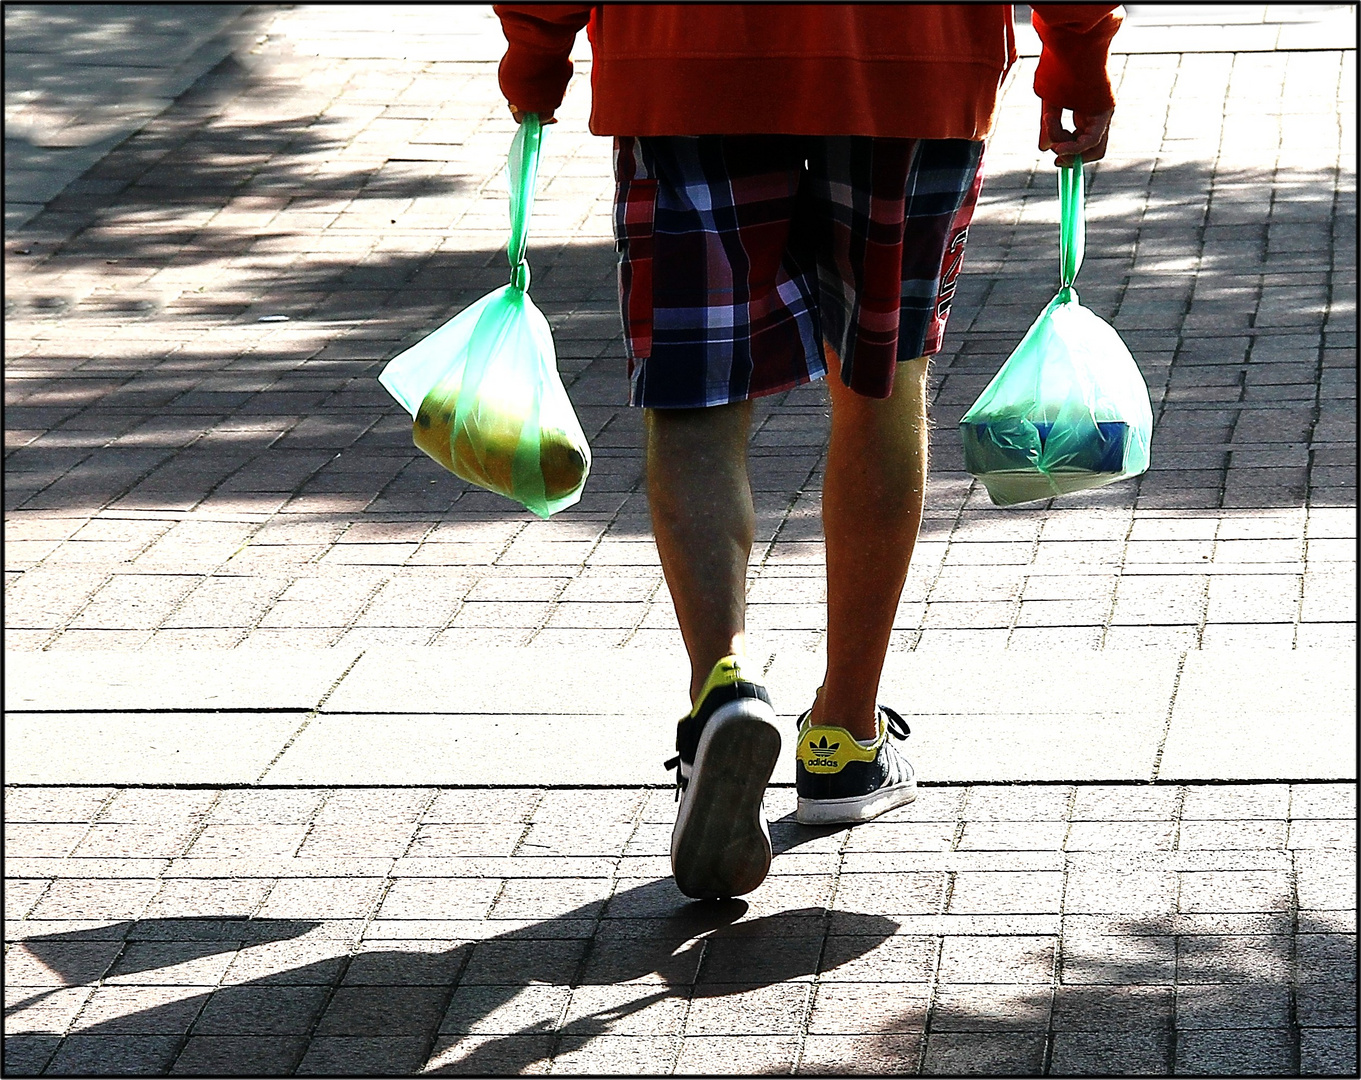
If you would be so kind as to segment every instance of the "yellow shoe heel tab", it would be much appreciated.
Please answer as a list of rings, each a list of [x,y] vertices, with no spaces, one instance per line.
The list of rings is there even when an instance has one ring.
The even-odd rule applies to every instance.
[[[804,729],[800,733],[796,756],[808,767],[821,767],[836,770],[849,761],[874,761],[878,753],[878,745],[871,747],[861,746],[848,730],[837,726],[820,725]]]
[[[729,655],[719,660],[709,674],[693,709],[691,715],[695,714],[709,692],[715,689],[732,685],[739,681],[758,681],[742,671],[747,658],[736,655]]]

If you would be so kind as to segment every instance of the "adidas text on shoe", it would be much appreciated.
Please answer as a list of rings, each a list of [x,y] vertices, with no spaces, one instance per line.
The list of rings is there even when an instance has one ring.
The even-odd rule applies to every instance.
[[[797,819],[802,824],[856,823],[866,821],[916,799],[916,783],[912,766],[889,738],[904,740],[910,732],[900,714],[881,706],[878,711],[879,730],[872,744],[861,744],[844,728],[826,725],[810,726],[808,712],[800,718],[796,755]]]
[[[779,755],[781,738],[766,689],[743,673],[743,659],[731,655],[719,661],[712,670],[692,712],[680,721],[677,731],[677,756],[666,765],[677,769],[679,807],[671,843],[672,868],[677,885],[685,895],[699,899],[727,898],[751,892],[766,878],[773,854],[763,803],[764,792]]]

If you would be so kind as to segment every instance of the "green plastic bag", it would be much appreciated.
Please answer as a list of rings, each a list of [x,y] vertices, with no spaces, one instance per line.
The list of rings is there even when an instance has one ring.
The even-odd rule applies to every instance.
[[[967,470],[984,484],[994,505],[1005,506],[1097,487],[1143,473],[1148,467],[1153,418],[1147,386],[1126,346],[1110,325],[1080,304],[1073,284],[1082,262],[1085,237],[1082,163],[1059,169],[1061,288],[960,422]]]
[[[512,281],[477,301],[386,365],[378,380],[412,415],[414,444],[448,470],[471,483],[509,497],[544,519],[579,500],[591,463],[590,448],[557,371],[555,351],[548,323],[528,295],[530,273],[525,251],[542,138],[540,119],[531,113],[519,126],[511,146],[507,170],[510,199],[511,232],[507,251]]]

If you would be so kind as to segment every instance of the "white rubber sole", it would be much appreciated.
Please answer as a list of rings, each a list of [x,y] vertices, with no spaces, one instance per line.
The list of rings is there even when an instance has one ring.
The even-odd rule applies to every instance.
[[[809,799],[799,798],[796,811],[796,820],[802,824],[812,825],[858,823],[870,820],[894,808],[913,802],[917,794],[915,778],[907,783],[879,789],[866,795],[839,799]]]
[[[706,724],[699,741],[688,785],[682,797],[672,836],[671,859],[675,880],[682,893],[695,899],[715,899],[744,895],[759,886],[769,871],[773,851],[763,805],[764,792],[781,750],[781,737],[772,707],[760,699],[743,698],[720,707]]]

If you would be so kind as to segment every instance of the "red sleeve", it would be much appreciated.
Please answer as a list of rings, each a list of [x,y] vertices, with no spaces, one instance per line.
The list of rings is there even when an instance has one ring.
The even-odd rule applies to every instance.
[[[1115,104],[1107,68],[1107,60],[1111,41],[1123,20],[1123,10],[1117,5],[1042,3],[1031,6],[1031,21],[1043,45],[1034,81],[1034,92],[1044,101],[1086,113],[1100,112],[1113,108]]]
[[[560,106],[573,70],[569,57],[576,35],[588,22],[592,8],[590,4],[525,4],[493,4],[509,45],[499,65],[500,87],[507,100],[523,112],[546,112],[555,110]]]

